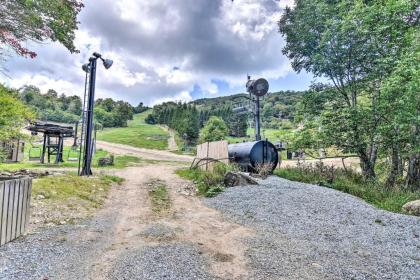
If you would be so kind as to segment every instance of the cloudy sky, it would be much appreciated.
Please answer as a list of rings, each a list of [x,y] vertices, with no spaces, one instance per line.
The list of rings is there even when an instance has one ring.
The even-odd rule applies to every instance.
[[[27,84],[37,85],[43,92],[52,88],[61,93],[82,95],[83,90],[84,74],[80,66],[86,62],[92,52],[97,51],[114,60],[114,66],[106,71],[101,65],[98,69],[97,86],[97,97],[109,97],[126,100],[133,104],[140,102],[150,105],[169,100],[178,100],[189,101],[193,99],[243,92],[247,72],[254,77],[265,77],[270,81],[270,91],[286,89],[302,90],[308,88],[312,77],[305,73],[298,74],[294,73],[287,58],[280,53],[285,41],[277,31],[277,22],[284,7],[292,5],[293,0],[108,0],[84,0],[85,6],[79,17],[80,25],[75,43],[79,50],[80,54],[71,54],[58,43],[48,43],[37,45],[28,43],[28,47],[36,51],[38,55],[36,59],[28,59],[17,57],[9,58],[5,66],[9,77],[1,76],[0,81],[17,88]]]

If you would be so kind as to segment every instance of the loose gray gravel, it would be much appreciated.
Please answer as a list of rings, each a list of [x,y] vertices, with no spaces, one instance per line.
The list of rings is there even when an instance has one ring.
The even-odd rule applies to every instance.
[[[170,241],[176,238],[176,234],[174,229],[163,224],[161,224],[157,223],[152,225],[145,230],[141,233],[141,236],[151,241]]]
[[[265,180],[258,186],[233,187],[214,198],[205,199],[206,204],[219,210],[229,219],[240,224],[254,228],[257,232],[256,236],[245,240],[249,248],[247,251],[252,279],[420,279],[420,218],[416,217],[392,213],[374,208],[356,197],[328,188],[290,181],[273,176]]]
[[[165,279],[169,280],[196,279],[202,280],[213,279],[207,272],[209,269],[206,260],[198,249],[193,245],[182,243],[173,243],[154,246],[148,246],[136,251],[132,251],[120,257],[118,261],[115,265],[109,279],[122,280],[149,280]]]
[[[89,275],[92,269],[92,262],[110,244],[109,235],[103,234],[110,231],[117,218],[116,215],[111,217],[99,217],[95,219],[86,220],[76,225],[69,225],[40,228],[35,232],[5,245],[0,248],[0,280],[10,280],[77,279],[89,279]]]

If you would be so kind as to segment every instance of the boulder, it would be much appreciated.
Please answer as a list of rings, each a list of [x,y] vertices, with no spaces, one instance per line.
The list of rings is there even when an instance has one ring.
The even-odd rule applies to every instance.
[[[239,186],[250,185],[258,185],[257,181],[254,180],[254,179],[247,175],[243,173],[237,172],[227,172],[224,177],[224,185],[227,187]]]
[[[113,165],[113,160],[112,158],[104,157],[103,158],[99,158],[98,161],[98,166],[102,167],[106,166],[110,166]]]
[[[418,216],[420,216],[420,200],[416,200],[408,202],[407,203],[403,205],[402,210],[407,213],[410,214]]]

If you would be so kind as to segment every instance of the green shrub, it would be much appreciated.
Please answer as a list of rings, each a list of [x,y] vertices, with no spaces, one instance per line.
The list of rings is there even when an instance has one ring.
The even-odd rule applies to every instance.
[[[223,183],[225,172],[238,170],[238,167],[234,165],[220,163],[216,163],[213,167],[213,171],[203,171],[199,169],[182,169],[175,171],[179,176],[193,181],[196,185],[199,194],[207,197],[211,197],[216,195],[224,190],[224,185]]]

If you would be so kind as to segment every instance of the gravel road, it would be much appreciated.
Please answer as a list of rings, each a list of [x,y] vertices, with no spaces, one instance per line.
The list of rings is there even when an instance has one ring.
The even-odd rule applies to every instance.
[[[251,273],[250,279],[420,279],[420,218],[416,217],[392,213],[374,208],[356,197],[337,191],[323,187],[294,182],[272,176],[257,186],[237,187],[231,188],[214,198],[206,199],[206,204],[219,210],[230,220],[255,229],[258,235],[246,239]]]
[[[110,196],[102,209],[91,218],[76,224],[39,229],[25,237],[0,248],[0,280],[53,279],[146,279],[233,279],[237,280],[254,279],[420,279],[420,218],[390,213],[375,208],[352,196],[323,187],[293,182],[275,177],[260,182],[260,186],[237,187],[231,188],[214,198],[204,199],[182,194],[179,189],[189,183],[172,174],[177,166],[163,164],[127,168],[116,173],[128,179],[124,185],[111,190]],[[148,198],[148,187],[150,180],[162,180],[167,186],[171,203],[171,211],[164,216],[158,216],[152,212]]]

